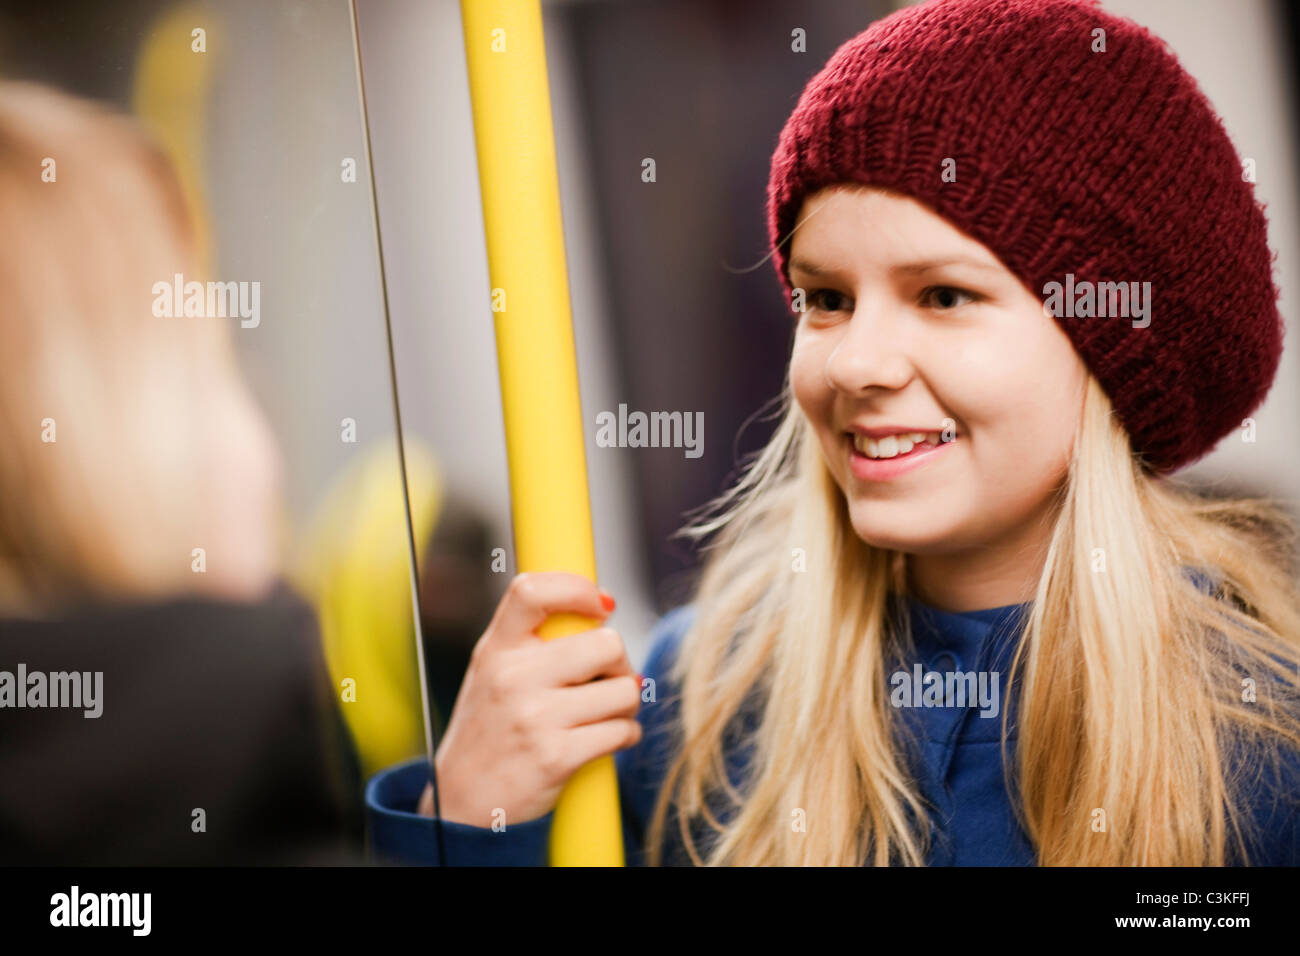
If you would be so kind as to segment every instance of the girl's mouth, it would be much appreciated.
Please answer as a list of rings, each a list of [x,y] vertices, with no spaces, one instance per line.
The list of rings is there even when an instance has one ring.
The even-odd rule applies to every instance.
[[[858,446],[860,442],[865,446],[865,440],[854,433],[846,433],[850,469],[855,476],[864,481],[885,481],[910,472],[934,460],[956,442],[956,438],[945,441],[936,436],[926,436],[926,440],[912,443],[910,450],[885,458],[872,458],[860,451]],[[876,443],[878,450],[890,451],[899,446],[888,445],[895,439],[889,438]],[[887,447],[879,449],[881,442]],[[937,437],[937,443],[930,442]]]

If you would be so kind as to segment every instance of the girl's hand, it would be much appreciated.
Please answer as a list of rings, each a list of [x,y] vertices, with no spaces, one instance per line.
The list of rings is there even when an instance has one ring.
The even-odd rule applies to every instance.
[[[640,684],[617,631],[602,627],[551,640],[540,639],[534,632],[553,612],[572,612],[603,621],[614,605],[605,606],[598,586],[582,576],[562,571],[517,574],[500,603],[491,622],[475,646],[446,731],[435,758],[442,820],[489,828],[504,810],[504,824],[523,823],[553,810],[565,781],[584,763],[637,743],[642,733],[636,718],[640,702]],[[432,790],[427,787],[418,812],[433,816]]]

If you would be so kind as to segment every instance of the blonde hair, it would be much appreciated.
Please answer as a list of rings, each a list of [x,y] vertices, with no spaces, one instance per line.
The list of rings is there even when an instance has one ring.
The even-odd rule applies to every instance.
[[[1230,840],[1246,859],[1249,818],[1241,811],[1253,782],[1243,766],[1228,759],[1229,747],[1260,747],[1256,759],[1277,761],[1282,741],[1300,746],[1300,718],[1274,696],[1294,698],[1300,661],[1300,607],[1294,590],[1296,525],[1284,510],[1265,500],[1211,501],[1143,470],[1098,383],[1089,376],[1069,474],[1059,493],[1049,552],[1019,639],[1007,694],[1017,694],[1019,737],[1006,784],[1041,865],[1223,865]],[[787,374],[780,427],[733,488],[712,503],[707,516],[681,533],[698,538],[716,534],[695,596],[696,613],[669,675],[680,689],[680,737],[649,827],[649,862],[660,863],[670,804],[689,858],[697,865],[923,865],[929,850],[926,808],[895,747],[897,711],[889,705],[886,666],[911,640],[906,627],[889,627],[888,594],[906,594],[905,555],[867,545],[852,531],[843,494],[825,466],[815,433],[792,399]],[[722,750],[758,701],[748,776],[739,790],[727,779]],[[1214,594],[1198,589],[1186,569],[1202,568],[1219,582]],[[804,549],[807,573],[791,573],[793,549]],[[1243,677],[1256,680],[1258,702],[1243,701]],[[794,808],[804,809],[807,832],[793,832]],[[1106,573],[1093,571],[1094,548],[1104,548]],[[691,831],[697,826],[710,832],[702,854]],[[1104,832],[1092,828],[1098,809],[1106,815]]]
[[[196,272],[195,238],[182,193],[167,157],[130,118],[33,83],[4,83],[0,85],[0,227],[10,239],[0,260],[0,351],[6,363],[0,393],[0,610],[35,615],[52,607],[109,598],[150,598],[189,590],[249,597],[269,585],[275,545],[260,539],[273,519],[261,490],[278,487],[278,465],[265,424],[238,375],[229,331],[220,319],[162,319],[153,315],[153,284]],[[245,506],[224,486],[242,480],[253,484]],[[207,574],[192,573],[192,550],[206,549]]]

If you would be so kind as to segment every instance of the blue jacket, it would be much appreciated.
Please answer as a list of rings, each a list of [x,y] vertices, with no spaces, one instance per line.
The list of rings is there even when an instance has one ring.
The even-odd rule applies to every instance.
[[[1016,819],[1003,781],[1001,707],[1015,642],[1017,618],[1029,605],[1016,605],[964,613],[944,612],[908,598],[897,613],[910,613],[916,648],[916,660],[900,662],[891,682],[891,696],[911,734],[905,752],[931,810],[932,847],[928,865],[1034,865],[1032,846]],[[654,679],[656,701],[643,703],[638,718],[645,732],[638,744],[615,754],[627,865],[644,865],[644,842],[658,790],[675,747],[676,690],[665,677],[695,610],[688,604],[669,612],[656,624],[643,676]],[[427,761],[422,758],[382,771],[368,783],[366,798],[371,853],[382,862],[437,864],[436,823],[413,812],[427,780]],[[1265,838],[1250,845],[1252,865],[1300,865],[1300,754],[1291,753],[1277,775],[1264,766],[1251,809]],[[508,823],[502,832],[451,822],[441,824],[447,865],[545,865],[552,812],[529,822]],[[986,673],[985,697],[939,699],[928,671]],[[662,857],[667,864],[689,865],[671,808]],[[725,753],[730,778],[739,787],[745,773],[749,749],[740,743]],[[1013,698],[1006,751],[1012,760],[1017,732]],[[701,855],[709,833],[703,828],[692,831]],[[752,729],[757,715],[743,713],[743,728]],[[995,696],[992,673],[1000,674]]]

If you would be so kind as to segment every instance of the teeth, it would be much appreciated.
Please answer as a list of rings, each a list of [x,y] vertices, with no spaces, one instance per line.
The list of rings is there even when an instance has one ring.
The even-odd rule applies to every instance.
[[[865,456],[875,459],[886,459],[909,453],[916,446],[924,442],[932,446],[940,444],[940,432],[915,432],[889,436],[878,440],[855,434],[853,438],[855,448]]]

